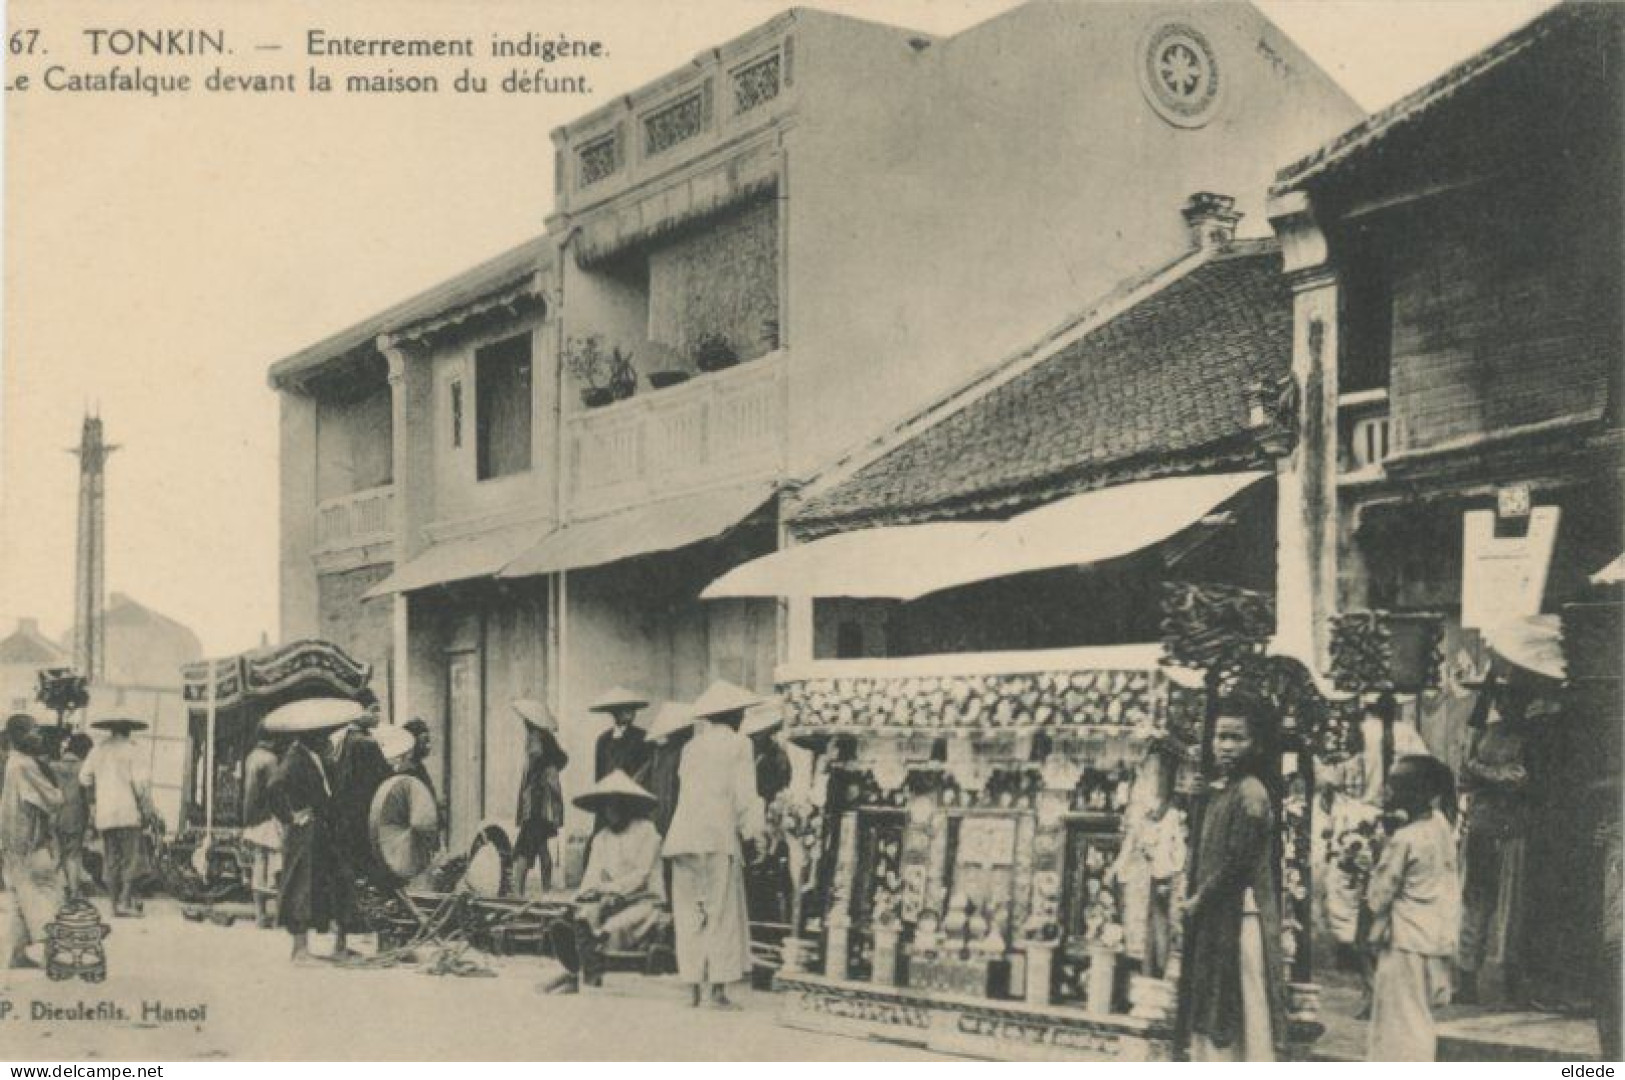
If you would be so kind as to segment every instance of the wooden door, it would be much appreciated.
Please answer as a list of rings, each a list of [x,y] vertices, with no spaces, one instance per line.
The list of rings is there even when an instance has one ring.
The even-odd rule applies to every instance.
[[[445,730],[447,734],[448,790],[451,847],[453,851],[466,851],[484,817],[483,796],[483,757],[484,745],[482,687],[479,652],[459,651],[447,655],[447,712]]]

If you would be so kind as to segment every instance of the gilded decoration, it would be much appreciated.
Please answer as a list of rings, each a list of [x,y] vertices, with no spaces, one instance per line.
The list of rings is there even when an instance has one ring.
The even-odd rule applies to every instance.
[[[1153,693],[1153,673],[1139,670],[1032,673],[1028,674],[825,678],[788,683],[785,687],[787,709],[793,728],[853,731],[905,728],[964,729],[1104,726],[1153,730],[1158,716]]]

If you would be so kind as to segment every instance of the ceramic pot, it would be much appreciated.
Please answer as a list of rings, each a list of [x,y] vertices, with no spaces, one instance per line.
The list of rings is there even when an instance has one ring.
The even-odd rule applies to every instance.
[[[689,380],[690,376],[689,372],[678,370],[664,370],[649,373],[646,377],[651,386],[655,389],[662,389],[682,384]]]

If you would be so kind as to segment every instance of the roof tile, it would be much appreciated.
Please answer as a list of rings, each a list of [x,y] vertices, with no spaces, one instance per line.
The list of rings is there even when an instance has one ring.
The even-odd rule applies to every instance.
[[[1267,456],[1255,440],[1250,411],[1261,393],[1278,386],[1290,371],[1292,302],[1274,244],[1245,243],[1191,271],[1023,373],[909,439],[803,507],[795,516],[796,530],[811,535],[851,528],[969,516],[1001,516],[1010,510],[1107,483],[1255,463]]]

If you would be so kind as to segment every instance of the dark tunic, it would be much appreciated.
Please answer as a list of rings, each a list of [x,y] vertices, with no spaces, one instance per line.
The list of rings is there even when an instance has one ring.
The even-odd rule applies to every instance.
[[[319,757],[297,743],[286,751],[272,776],[267,791],[267,806],[284,828],[282,881],[278,910],[279,923],[291,932],[325,931],[340,913],[340,905],[348,895],[335,851],[331,817],[332,801]],[[310,811],[311,820],[296,825],[293,818],[301,811]]]
[[[653,753],[653,746],[647,742],[646,732],[635,726],[631,726],[617,738],[613,725],[598,737],[595,746],[595,780],[601,780],[614,771],[619,770],[641,785],[646,784],[647,772]]]
[[[558,833],[564,822],[564,808],[560,772],[568,763],[568,756],[551,732],[541,731],[539,750],[534,747],[528,757],[519,790],[516,820],[518,835],[515,845],[515,857],[528,858],[538,853],[545,842]]]
[[[371,848],[368,822],[372,801],[378,787],[393,774],[379,745],[369,732],[353,727],[346,729],[334,753],[329,774],[334,804],[333,817],[339,856],[350,878],[373,877],[375,866]]]
[[[685,732],[675,734],[655,747],[649,773],[648,790],[658,799],[653,819],[659,833],[664,836],[668,829],[676,808],[679,791],[679,771],[683,747],[689,735]]]
[[[256,746],[249,754],[244,763],[243,802],[243,826],[251,828],[262,824],[272,816],[272,808],[269,803],[268,794],[269,786],[277,773],[278,757],[267,748]]]
[[[760,736],[755,739],[755,766],[757,791],[765,805],[771,804],[775,797],[789,787],[792,776],[792,767],[787,751],[770,736]]]
[[[1208,1036],[1217,1047],[1231,1047],[1240,1040],[1243,1028],[1240,965],[1240,938],[1244,893],[1251,888],[1261,921],[1265,972],[1274,1041],[1282,1045],[1286,1031],[1284,991],[1280,958],[1281,918],[1272,862],[1274,817],[1267,791],[1258,779],[1246,775],[1212,791],[1203,817],[1186,949],[1191,1031]]]
[[[438,797],[434,783],[423,760],[416,760],[404,770],[404,775],[414,777],[423,783],[438,804]]]

